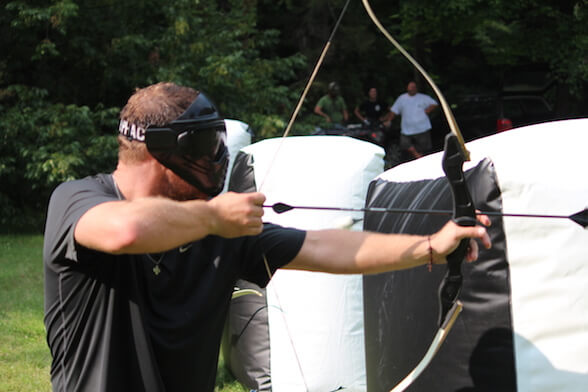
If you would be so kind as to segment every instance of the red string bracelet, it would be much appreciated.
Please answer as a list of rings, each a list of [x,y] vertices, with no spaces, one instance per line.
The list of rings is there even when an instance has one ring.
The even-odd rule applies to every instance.
[[[427,237],[428,243],[429,259],[427,267],[428,267],[428,271],[430,272],[432,271],[433,261],[433,251],[430,240],[430,235]]]

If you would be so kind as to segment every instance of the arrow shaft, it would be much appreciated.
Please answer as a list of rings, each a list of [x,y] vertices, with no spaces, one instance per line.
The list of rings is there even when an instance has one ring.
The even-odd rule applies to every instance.
[[[355,212],[395,213],[421,214],[438,215],[452,215],[454,211],[446,210],[422,209],[390,208],[373,207],[363,208],[339,207],[311,206],[292,206],[281,203],[277,203],[273,205],[263,205],[264,208],[271,208],[278,213],[282,213],[293,209],[306,210],[340,211]],[[572,217],[563,215],[541,214],[506,213],[504,213],[493,211],[476,211],[476,215],[483,215],[501,217],[513,217],[534,218],[569,219]],[[281,211],[277,212],[276,207],[278,204],[284,208]]]
[[[425,214],[451,215],[453,211],[447,210],[438,210],[416,209],[388,208],[373,207],[367,208],[336,207],[312,206],[291,206],[287,205],[288,209],[277,213],[285,212],[292,209],[309,210],[337,211],[358,212],[366,212],[389,213],[402,213]],[[275,205],[263,205],[264,208],[271,208],[275,210]]]

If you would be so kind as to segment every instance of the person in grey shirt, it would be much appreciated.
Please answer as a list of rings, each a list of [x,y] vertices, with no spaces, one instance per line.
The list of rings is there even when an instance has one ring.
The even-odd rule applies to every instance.
[[[115,171],[64,183],[56,188],[49,203],[43,254],[45,278],[45,322],[48,344],[52,355],[51,378],[54,391],[213,391],[223,325],[236,279],[246,279],[264,287],[278,267],[337,273],[375,273],[443,262],[463,238],[471,238],[467,261],[477,259],[478,245],[472,238],[480,239],[485,247],[491,246],[484,226],[462,227],[450,221],[439,231],[428,236],[373,233],[341,230],[303,231],[263,222],[265,196],[261,193],[222,193],[228,159],[224,121],[210,100],[199,91],[171,83],[159,83],[136,91],[122,110],[119,131],[119,161]],[[489,219],[481,215],[481,224],[489,225]]]

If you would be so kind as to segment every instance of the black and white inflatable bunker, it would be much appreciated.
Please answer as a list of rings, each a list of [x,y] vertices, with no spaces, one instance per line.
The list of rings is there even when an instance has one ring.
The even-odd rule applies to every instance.
[[[478,262],[463,264],[464,281],[460,298],[464,309],[439,352],[425,371],[407,390],[412,391],[517,391],[521,392],[588,391],[588,231],[569,219],[500,218],[493,218],[489,231],[493,244],[492,250],[482,250]],[[510,213],[556,214],[566,216],[584,209],[588,202],[588,153],[588,118],[547,123],[512,130],[468,143],[472,159],[464,167],[468,186],[477,209]],[[437,330],[439,309],[437,290],[447,267],[438,264],[430,273],[426,267],[363,277],[367,383],[369,392],[390,391],[421,359]],[[391,169],[371,183],[366,202],[367,207],[382,207],[452,209],[451,193],[441,168],[442,152]],[[368,213],[363,229],[384,232],[431,234],[446,222],[446,217]]]
[[[239,120],[231,119],[224,119],[227,136],[227,147],[229,151],[229,164],[227,169],[227,173],[231,173],[236,157],[241,148],[243,148],[251,144],[252,138],[252,131],[248,124]],[[224,184],[223,193],[228,190],[229,178],[228,174]]]
[[[223,357],[233,375],[246,386],[259,391],[295,391],[322,392],[340,390],[361,392],[366,390],[362,286],[362,276],[336,275],[288,270],[278,270],[265,290],[243,281],[238,282],[239,289],[256,289],[265,296],[248,295],[232,299],[223,347]],[[228,189],[241,192],[260,190],[267,196],[266,205],[282,202],[292,205],[310,206],[363,207],[369,183],[383,171],[383,149],[373,144],[344,136],[306,136],[264,140],[244,148],[236,159]],[[263,220],[286,226],[304,229],[321,229],[337,227],[356,218],[362,218],[361,213],[292,210],[279,215],[267,208]],[[357,222],[352,229],[361,230],[361,222]]]

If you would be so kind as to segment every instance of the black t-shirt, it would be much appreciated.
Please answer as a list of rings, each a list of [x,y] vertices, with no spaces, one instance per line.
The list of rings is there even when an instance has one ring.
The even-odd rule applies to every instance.
[[[300,249],[305,236],[303,231],[265,224],[263,233],[257,236],[228,239],[211,236],[159,255],[112,255],[90,250],[77,244],[74,239],[74,228],[80,217],[92,207],[104,202],[118,200],[111,175],[98,175],[60,185],[53,194],[49,206],[44,247],[45,293],[45,322],[48,343],[53,359],[51,370],[52,385],[55,391],[213,391],[222,329],[235,282],[239,277],[265,287],[269,280],[263,261],[264,254],[273,272],[293,259]],[[152,269],[158,261],[161,272],[157,276]]]
[[[387,109],[386,104],[381,101],[374,102],[367,100],[361,104],[359,108],[366,118],[372,122],[378,123],[380,117],[381,117],[385,114]]]

